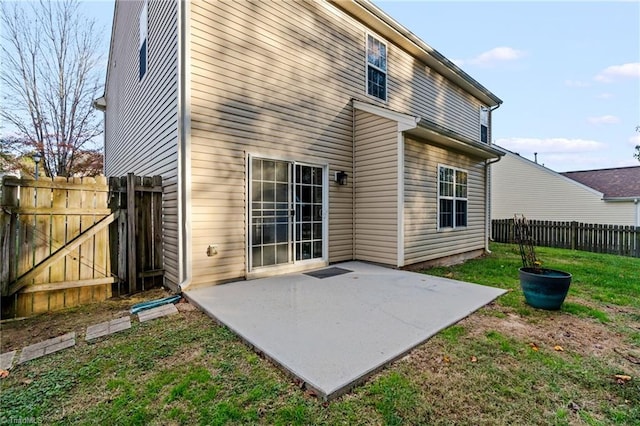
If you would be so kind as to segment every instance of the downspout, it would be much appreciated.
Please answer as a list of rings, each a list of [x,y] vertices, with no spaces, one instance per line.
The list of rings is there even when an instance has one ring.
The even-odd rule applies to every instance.
[[[178,158],[179,207],[178,211],[179,239],[180,282],[178,287],[181,293],[192,284],[192,272],[191,263],[192,259],[191,244],[191,213],[190,132],[190,122],[191,114],[189,98],[190,94],[190,84],[188,76],[190,65],[187,49],[189,45],[187,25],[189,21],[189,2],[178,1],[178,8],[178,63],[178,145]]]
[[[635,207],[636,205],[635,218],[635,225],[636,227],[640,227],[640,205],[639,201],[640,201],[638,198],[635,198],[634,201]]]
[[[489,241],[491,237],[491,216],[490,212],[491,208],[490,198],[491,194],[490,187],[490,165],[496,163],[502,159],[499,157],[491,161],[485,159],[485,218],[486,222],[485,227],[485,252],[489,254],[491,253],[489,245]],[[490,119],[491,124],[492,122],[492,112],[500,107],[501,104],[499,104],[494,107],[489,109]],[[489,142],[492,140],[489,138]],[[492,137],[492,133],[490,136]]]
[[[356,260],[356,191],[356,123],[356,110],[354,106],[353,97],[351,101],[352,109],[352,180],[352,248],[352,260]]]

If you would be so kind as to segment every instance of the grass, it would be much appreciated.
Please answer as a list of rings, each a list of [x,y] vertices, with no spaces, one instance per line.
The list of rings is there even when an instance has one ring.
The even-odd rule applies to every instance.
[[[225,327],[218,326],[200,312],[187,312],[145,323],[134,322],[131,329],[89,345],[80,339],[74,348],[18,366],[0,384],[0,423],[14,423],[25,419],[44,424],[116,424],[129,425],[200,424],[204,425],[241,424],[305,425],[310,424],[487,424],[554,424],[629,425],[640,424],[640,367],[632,361],[640,357],[640,260],[554,249],[538,249],[546,267],[567,270],[575,275],[570,292],[561,312],[538,311],[525,305],[518,289],[517,272],[519,256],[515,246],[496,244],[490,256],[453,267],[432,269],[424,272],[499,287],[511,290],[493,304],[445,330],[350,393],[326,404],[301,390],[277,368],[253,352]],[[617,383],[615,374],[632,375],[631,382]],[[3,324],[3,332],[20,324]]]

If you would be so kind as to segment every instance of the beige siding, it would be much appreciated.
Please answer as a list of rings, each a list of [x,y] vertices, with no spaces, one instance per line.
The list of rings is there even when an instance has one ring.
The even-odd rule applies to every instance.
[[[406,137],[405,142],[405,188],[404,192],[405,202],[404,216],[405,222],[405,264],[408,265],[485,248],[485,192],[484,188],[485,174],[484,162],[459,153],[452,152],[430,144],[426,141]],[[468,227],[460,229],[437,230],[437,194],[438,164],[463,169],[468,172]]]
[[[131,172],[141,176],[162,175],[164,184],[164,208],[165,265],[167,285],[176,285],[178,281],[177,158],[178,59],[177,50],[177,1],[158,1],[150,0],[148,6],[148,66],[146,76],[139,82],[139,17],[143,1],[118,1],[115,8],[114,37],[111,43],[108,77],[105,90],[107,105],[105,124],[105,171],[108,176],[120,176]]]
[[[354,175],[355,183],[355,259],[397,266],[398,222],[397,212],[398,158],[397,149],[398,139],[397,122],[358,110],[356,114],[355,153]]]
[[[342,169],[350,174],[349,184],[342,188],[331,181],[329,201],[329,261],[334,262],[353,258],[352,171],[352,115],[350,100],[356,98],[405,113],[419,115],[474,139],[479,140],[479,102],[424,66],[403,50],[389,43],[388,104],[367,96],[365,90],[365,47],[367,28],[337,8],[324,2],[280,2],[196,1],[191,4],[190,28],[192,135],[193,276],[195,284],[220,282],[244,276],[246,266],[246,155],[251,154],[267,158],[304,161],[329,165],[330,176]],[[378,217],[361,216],[373,222],[397,220],[397,211],[377,212]],[[362,162],[372,164],[381,152],[364,152]],[[218,244],[219,255],[212,257],[205,256],[207,244]],[[384,238],[395,241],[397,236],[390,227]],[[383,194],[391,199],[395,188],[388,187]],[[360,199],[364,206],[368,200],[364,195]],[[383,170],[387,174],[393,174],[392,168]],[[382,236],[370,241],[375,244]],[[394,255],[395,248],[386,255]],[[391,181],[383,179],[385,186]]]
[[[460,88],[451,84],[440,75],[432,72],[420,62],[402,50],[392,47],[389,51],[389,100],[388,107],[401,112],[420,116],[474,140],[480,141],[480,102]]]
[[[512,218],[516,214],[524,214],[528,219],[559,221],[576,221],[587,223],[626,225],[635,225],[636,207],[633,202],[604,202],[600,193],[519,156],[509,152],[501,161],[491,166],[492,219]]]
[[[330,176],[342,169],[352,176],[352,119],[350,99],[354,92],[350,88],[360,83],[351,71],[360,58],[341,47],[341,37],[358,37],[345,20],[337,19],[320,4],[305,4],[278,2],[218,2],[214,3],[194,2],[191,7],[192,103],[192,137],[193,245],[193,284],[214,283],[244,276],[246,256],[246,155],[307,162],[321,165],[328,164]],[[329,179],[329,261],[352,260],[352,179],[342,188]],[[218,244],[219,255],[212,257],[205,257],[206,244]]]

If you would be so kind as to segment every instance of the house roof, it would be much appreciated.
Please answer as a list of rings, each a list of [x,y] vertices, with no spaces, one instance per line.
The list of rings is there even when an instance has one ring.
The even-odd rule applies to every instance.
[[[605,199],[620,198],[631,198],[640,197],[640,166],[632,166],[630,167],[612,168],[604,169],[581,171],[563,172],[562,175],[599,191],[603,193]]]
[[[369,0],[328,0],[356,18],[381,35],[405,50],[445,77],[465,90],[489,106],[496,106],[502,104],[502,100],[470,76],[439,52],[430,46],[375,5]]]

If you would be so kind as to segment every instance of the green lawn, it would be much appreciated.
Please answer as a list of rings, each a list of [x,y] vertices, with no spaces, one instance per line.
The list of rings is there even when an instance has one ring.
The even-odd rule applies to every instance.
[[[640,260],[564,250],[539,248],[538,255],[547,267],[565,270],[574,274],[574,282],[561,312],[538,311],[525,305],[516,279],[520,260],[516,246],[494,244],[492,255],[454,267],[430,269],[424,273],[511,289],[497,301],[442,332],[348,394],[327,404],[305,393],[271,363],[255,354],[227,329],[216,325],[200,312],[187,312],[141,324],[135,321],[131,329],[90,345],[80,338],[74,348],[14,368],[9,377],[0,381],[0,422],[4,424],[28,419],[47,424],[285,424],[471,424],[593,424],[640,425]],[[2,332],[21,326],[16,322],[2,324]],[[632,380],[616,379],[615,375],[630,375]],[[87,310],[79,310],[77,315],[87,315]]]

